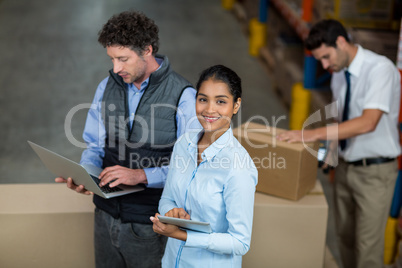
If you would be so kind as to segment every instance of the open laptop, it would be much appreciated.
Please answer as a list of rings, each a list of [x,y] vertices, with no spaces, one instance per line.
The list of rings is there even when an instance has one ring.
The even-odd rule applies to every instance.
[[[200,232],[208,233],[212,233],[212,230],[210,224],[206,222],[195,221],[191,220],[176,218],[158,215],[158,219],[163,223],[171,224],[181,227],[179,228],[187,229]]]
[[[81,165],[58,154],[53,152],[30,141],[28,141],[29,144],[39,157],[48,169],[58,177],[66,178],[71,177],[76,185],[84,185],[86,189],[106,199],[144,190],[144,187],[138,186],[133,186],[121,185],[114,187],[110,187],[107,185],[102,187],[98,186],[100,181],[98,177],[102,170],[102,169],[92,165]]]

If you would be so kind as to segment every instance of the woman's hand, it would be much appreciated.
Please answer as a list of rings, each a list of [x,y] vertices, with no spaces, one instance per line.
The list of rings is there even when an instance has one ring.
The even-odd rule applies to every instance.
[[[178,228],[176,225],[169,224],[165,224],[159,221],[158,216],[161,214],[156,213],[154,217],[150,217],[150,219],[153,223],[153,231],[159,234],[166,236],[184,241],[188,240],[187,239],[187,232]]]
[[[165,214],[165,216],[177,218],[183,219],[187,219],[190,220],[190,215],[182,208],[173,208]]]

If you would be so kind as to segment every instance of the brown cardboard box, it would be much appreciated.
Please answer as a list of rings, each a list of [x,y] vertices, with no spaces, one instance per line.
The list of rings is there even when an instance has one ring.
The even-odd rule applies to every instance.
[[[232,131],[235,136],[245,148],[248,152],[253,160],[258,170],[258,180],[257,191],[293,200],[298,200],[310,191],[314,187],[317,175],[318,159],[307,150],[314,150],[315,153],[318,148],[318,143],[311,144],[295,143],[290,143],[278,141],[275,136],[285,130],[255,123],[245,123]]]
[[[298,201],[291,201],[259,193],[255,193],[254,216],[251,243],[249,252],[243,258],[243,268],[284,267],[311,268],[322,268],[324,264],[324,258],[326,234],[328,214],[328,205],[320,184],[318,180],[314,189]]]
[[[94,266],[93,227],[94,207],[91,197],[78,194],[68,189],[65,184],[55,184],[0,184],[0,258],[0,266],[9,268],[18,267],[42,268],[53,267],[61,268],[80,267],[86,268]]]

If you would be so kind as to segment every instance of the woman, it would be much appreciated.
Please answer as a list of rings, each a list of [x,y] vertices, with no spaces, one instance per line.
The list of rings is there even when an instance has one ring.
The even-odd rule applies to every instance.
[[[161,223],[157,218],[158,214],[151,218],[155,232],[169,237],[162,263],[162,267],[211,267],[216,268],[241,267],[242,256],[249,250],[251,237],[255,187],[257,183],[257,171],[249,155],[232,134],[232,130],[230,126],[232,117],[238,112],[241,104],[241,80],[233,70],[219,64],[203,71],[197,84],[196,109],[197,117],[204,129],[199,133],[186,133],[176,142],[172,155],[166,184],[159,205],[160,215],[209,222],[213,232],[209,234],[180,229],[174,225]]]

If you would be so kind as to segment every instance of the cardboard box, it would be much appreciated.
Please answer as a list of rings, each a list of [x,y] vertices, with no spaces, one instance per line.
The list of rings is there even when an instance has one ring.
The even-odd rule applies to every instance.
[[[314,186],[317,178],[318,160],[312,153],[316,153],[318,149],[318,143],[291,143],[278,141],[275,136],[285,130],[251,122],[252,123],[245,123],[239,127],[233,130],[235,136],[248,152],[253,160],[258,170],[258,180],[257,191],[293,200],[298,200],[310,191]]]
[[[328,214],[328,205],[322,190],[321,185],[318,180],[314,189],[308,194],[296,202],[259,193],[255,193],[254,215],[252,235],[250,250],[243,258],[243,268],[284,267],[311,268],[319,267],[322,268],[324,264],[325,245]]]
[[[66,184],[0,184],[0,256],[0,267],[12,268],[17,267],[43,268],[52,267],[65,268],[76,267],[95,267],[94,260],[93,230],[94,208],[91,197],[82,195],[67,189]]]

